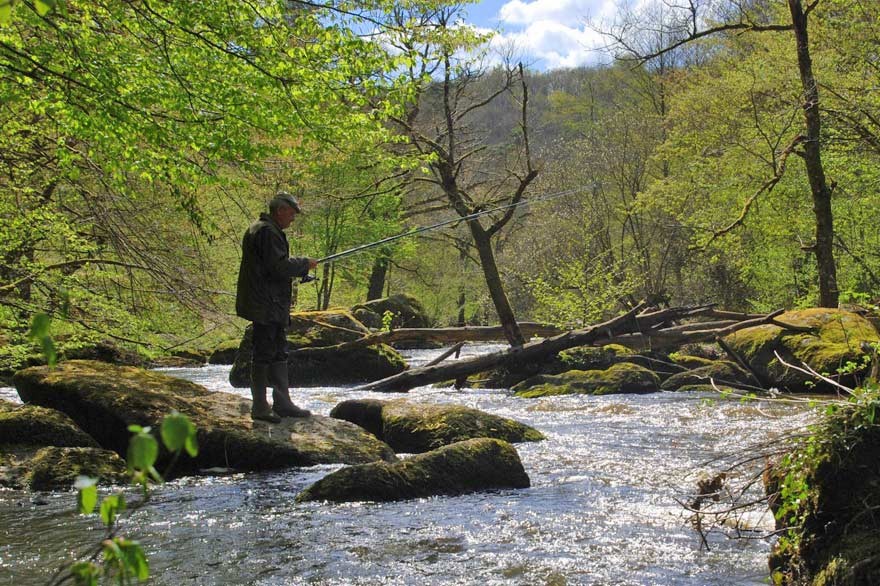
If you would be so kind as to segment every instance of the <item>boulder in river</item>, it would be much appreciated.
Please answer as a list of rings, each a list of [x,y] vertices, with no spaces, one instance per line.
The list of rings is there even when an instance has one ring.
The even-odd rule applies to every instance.
[[[626,363],[617,363],[604,370],[573,370],[557,375],[538,375],[515,385],[512,389],[517,396],[528,398],[574,394],[588,394],[597,395],[657,392],[660,387],[660,379],[654,372],[636,364]]]
[[[22,465],[24,485],[33,490],[64,490],[72,488],[78,476],[82,475],[97,478],[100,484],[125,484],[131,482],[131,477],[127,469],[125,461],[113,451],[98,448],[84,447],[46,447],[37,451],[33,457]]]
[[[759,384],[751,375],[733,362],[720,360],[670,376],[661,385],[661,390],[673,391],[686,389],[693,390],[698,386],[710,391],[713,380],[718,387],[743,388]]]
[[[33,405],[22,405],[0,400],[0,486],[38,490],[68,489],[72,487],[77,476],[83,474],[97,477],[102,484],[122,483],[128,480],[125,463],[115,452],[99,449],[96,441],[76,425],[72,419],[59,411]]]
[[[210,365],[229,365],[234,364],[239,350],[240,340],[225,340],[217,345],[211,352],[207,360]]]
[[[297,502],[323,500],[337,502],[360,501],[396,501],[440,495],[455,495],[497,489],[528,488],[530,481],[513,446],[501,440],[486,438],[477,438],[456,443],[393,463],[380,462],[343,468],[326,476],[297,495]]]
[[[487,413],[464,406],[449,405],[414,404],[405,400],[385,401],[370,399],[347,400],[339,404],[331,411],[330,416],[346,420],[361,426],[389,445],[398,453],[422,453],[463,440],[481,437],[497,438],[512,443],[544,440],[544,436],[537,430],[514,420]]]
[[[355,315],[362,316],[366,324],[374,328],[379,328],[383,326],[385,313],[390,311],[391,319],[390,327],[394,329],[405,328],[426,328],[431,327],[431,321],[423,306],[414,296],[402,293],[356,305],[352,307],[352,311]]]
[[[338,348],[337,345],[356,340],[369,334],[369,330],[344,309],[331,311],[301,312],[291,314],[291,324],[287,334],[288,347],[291,352],[288,358],[289,378],[291,386],[362,383],[381,379],[402,372],[407,366],[401,355],[390,346],[382,344],[366,347]],[[252,326],[247,326],[228,379],[234,388],[247,388],[250,384],[250,363],[252,343]]]
[[[54,368],[34,367],[20,371],[14,377],[15,385],[23,401],[63,411],[103,447],[122,455],[126,453],[130,434],[128,426],[134,424],[158,429],[165,415],[177,411],[187,416],[198,429],[199,455],[194,459],[181,456],[174,473],[193,473],[201,469],[223,467],[244,470],[259,470],[329,463],[351,464],[395,459],[393,450],[356,425],[326,417],[286,418],[279,425],[251,421],[250,416],[250,401],[233,394],[209,391],[200,385],[157,372],[131,367],[120,367],[92,361],[65,361]],[[156,468],[162,472],[164,456]]]
[[[778,353],[786,363],[799,367],[806,364],[819,373],[834,375],[849,364],[864,364],[865,354],[861,347],[863,342],[872,343],[880,340],[880,335],[870,322],[857,314],[841,310],[824,308],[814,308],[783,313],[775,320],[782,323],[813,328],[810,332],[787,330],[775,324],[766,324],[743,329],[726,336],[724,341],[747,362],[765,384],[794,392],[834,391],[832,386],[818,382],[806,374],[784,366],[774,353]],[[851,385],[852,381],[850,377],[843,377],[843,383]]]

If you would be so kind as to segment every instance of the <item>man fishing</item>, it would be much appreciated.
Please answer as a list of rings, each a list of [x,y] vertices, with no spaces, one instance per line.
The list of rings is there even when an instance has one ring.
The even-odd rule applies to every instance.
[[[253,338],[251,366],[252,419],[274,423],[280,422],[282,417],[308,417],[311,413],[294,405],[289,396],[286,330],[290,322],[292,278],[305,276],[318,265],[318,260],[310,258],[290,258],[288,241],[284,231],[301,211],[301,205],[294,196],[280,191],[268,204],[269,214],[263,213],[245,232],[242,243],[242,258],[237,282],[236,311],[237,315],[252,322]],[[266,395],[268,385],[273,387],[273,406],[269,406]]]

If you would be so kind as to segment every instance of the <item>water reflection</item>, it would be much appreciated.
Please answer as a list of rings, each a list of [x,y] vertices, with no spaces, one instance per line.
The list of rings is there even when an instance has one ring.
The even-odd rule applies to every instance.
[[[713,471],[704,463],[805,423],[806,415],[793,406],[756,407],[690,393],[522,400],[503,390],[467,390],[421,388],[408,393],[408,400],[461,404],[517,419],[540,429],[549,438],[544,442],[517,446],[533,485],[530,489],[415,500],[401,503],[294,504],[295,494],[336,467],[324,466],[282,472],[180,480],[157,489],[150,504],[127,518],[121,532],[139,538],[146,547],[155,584],[233,584],[412,585],[470,584],[477,585],[696,585],[764,584],[769,543],[761,540],[731,540],[719,533],[709,535],[711,552],[700,551],[700,542],[675,499],[690,490],[699,474]],[[98,522],[73,516],[74,495],[46,495],[44,505],[32,504],[30,495],[0,491],[0,583],[41,584],[62,559],[70,558],[71,544],[94,544],[101,534]],[[390,398],[339,386],[295,390],[295,402],[324,416],[340,400],[359,397]],[[167,373],[188,378],[217,391],[233,391],[227,381],[229,367],[212,366],[201,369],[166,369]],[[440,351],[413,353],[415,363],[425,362]],[[767,527],[771,519],[755,516],[749,522]]]

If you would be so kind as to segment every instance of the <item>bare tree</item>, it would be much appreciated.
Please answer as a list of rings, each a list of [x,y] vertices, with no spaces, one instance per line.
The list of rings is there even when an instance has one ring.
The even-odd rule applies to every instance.
[[[409,79],[416,82],[415,95],[407,112],[395,120],[402,133],[408,137],[411,148],[424,157],[427,173],[415,176],[413,180],[443,194],[447,206],[455,211],[467,225],[481,264],[487,287],[507,340],[513,346],[522,346],[524,340],[504,288],[492,241],[514,217],[538,171],[533,164],[529,141],[528,110],[529,96],[523,66],[507,63],[490,70],[477,59],[461,55],[475,50],[483,39],[459,23],[460,6],[445,6],[437,9],[419,10],[397,9],[395,17],[404,31],[403,23],[419,21],[420,27],[410,27],[406,34],[392,39],[397,49],[410,57]],[[517,110],[517,121],[503,140],[498,141],[498,120],[491,116],[500,108]],[[472,217],[476,213],[493,209],[498,212]]]

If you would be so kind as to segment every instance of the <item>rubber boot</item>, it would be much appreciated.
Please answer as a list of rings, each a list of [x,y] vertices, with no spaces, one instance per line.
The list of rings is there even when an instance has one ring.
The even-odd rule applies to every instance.
[[[252,402],[251,416],[253,420],[265,421],[271,423],[279,423],[282,419],[273,412],[268,403],[266,395],[269,369],[269,365],[263,364],[253,364],[251,370],[251,389],[253,404]]]
[[[311,416],[310,411],[298,407],[292,403],[289,393],[288,382],[288,363],[286,361],[269,364],[269,379],[273,389],[273,405],[272,410],[278,415],[282,417],[302,418]]]

